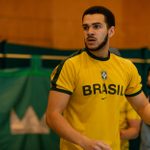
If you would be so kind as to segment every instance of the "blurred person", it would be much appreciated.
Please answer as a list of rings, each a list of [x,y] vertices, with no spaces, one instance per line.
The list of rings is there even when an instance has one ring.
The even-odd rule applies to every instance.
[[[150,125],[149,125],[143,121],[141,127],[141,137],[140,150],[150,150]],[[147,101],[149,101],[150,103],[150,66],[147,71],[147,84],[146,82],[147,86]]]
[[[110,38],[115,34],[115,19],[113,13],[105,7],[101,6],[94,6],[89,8],[83,13],[82,20],[83,33],[84,35],[85,48],[75,53],[63,61],[56,67],[51,75],[51,89],[49,95],[48,104],[46,112],[46,119],[48,126],[54,130],[61,138],[60,143],[60,150],[120,150],[120,138],[119,125],[120,111],[119,104],[125,95],[130,103],[142,118],[146,122],[150,124],[150,105],[142,91],[141,78],[136,68],[132,62],[109,52],[109,44]]]
[[[120,103],[121,103],[120,106],[120,130],[121,146],[121,150],[129,150],[129,140],[134,139],[135,139],[139,136],[141,120],[139,116],[136,112],[131,106],[129,102],[124,98]]]
[[[121,150],[129,150],[129,140],[137,138],[139,136],[141,120],[139,116],[135,110],[134,110],[130,104],[126,99],[127,98],[122,98],[124,99],[120,101],[120,136],[121,140],[120,147],[121,145]],[[119,56],[121,56],[121,55],[120,51],[116,48],[110,48],[109,50],[110,52],[115,54]]]
[[[121,56],[121,55],[120,51],[116,48],[109,48],[109,50],[110,52],[119,56]]]

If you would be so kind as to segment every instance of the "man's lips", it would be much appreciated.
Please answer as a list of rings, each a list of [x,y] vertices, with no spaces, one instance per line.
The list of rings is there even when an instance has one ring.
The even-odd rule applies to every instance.
[[[95,44],[96,40],[95,38],[88,38],[87,40],[87,44],[89,45],[93,44],[91,45]]]

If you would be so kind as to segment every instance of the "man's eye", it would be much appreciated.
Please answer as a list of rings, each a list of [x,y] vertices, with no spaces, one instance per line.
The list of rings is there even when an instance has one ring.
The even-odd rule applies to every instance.
[[[99,25],[93,25],[94,30],[95,29],[98,29],[102,27]]]
[[[85,31],[89,29],[89,27],[87,26],[83,26],[83,30],[85,30]]]

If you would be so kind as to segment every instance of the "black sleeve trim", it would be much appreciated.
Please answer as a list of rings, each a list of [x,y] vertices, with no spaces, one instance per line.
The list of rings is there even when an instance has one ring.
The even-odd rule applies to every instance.
[[[72,95],[72,92],[66,90],[55,88],[57,87],[53,87],[49,90],[52,90],[64,93],[71,95]]]
[[[125,94],[126,97],[130,97],[135,96],[142,92],[142,88],[141,90],[133,94],[129,95]]]
[[[62,69],[67,59],[68,59],[77,55],[81,54],[84,50],[81,50],[77,51],[65,59],[66,60],[61,61],[61,63],[59,64],[53,79],[51,81],[54,87],[55,85],[56,87],[56,83],[58,79]]]

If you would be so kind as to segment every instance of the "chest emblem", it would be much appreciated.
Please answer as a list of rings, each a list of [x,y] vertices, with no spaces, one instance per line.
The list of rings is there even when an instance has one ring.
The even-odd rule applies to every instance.
[[[107,72],[106,71],[102,71],[101,74],[102,79],[105,80],[107,79]]]

